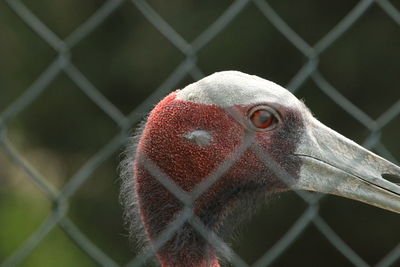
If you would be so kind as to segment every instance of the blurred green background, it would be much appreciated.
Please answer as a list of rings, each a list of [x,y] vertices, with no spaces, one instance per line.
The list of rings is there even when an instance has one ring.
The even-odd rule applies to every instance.
[[[153,26],[132,2],[123,0],[119,6],[71,49],[71,62],[99,92],[124,114],[128,115],[165,81],[185,58],[184,54]],[[87,161],[121,131],[117,123],[102,111],[62,70],[37,98],[14,117],[7,121],[7,137],[11,144],[35,170],[60,191]],[[354,24],[319,56],[318,69],[325,79],[350,101],[375,120],[400,99],[400,1],[389,1],[396,9],[397,21],[391,17],[377,4],[372,4]],[[267,78],[284,86],[288,84],[308,59],[272,25],[252,1],[220,32],[197,53],[197,66],[204,75],[223,70],[234,69]],[[123,265],[136,256],[136,249],[127,239],[118,198],[119,185],[117,167],[123,147],[121,146],[101,164],[68,200],[67,216],[94,244],[118,264]],[[0,120],[57,57],[58,53],[25,23],[10,7],[7,1],[0,1]],[[12,256],[51,214],[54,207],[53,203],[31,180],[21,166],[15,163],[0,144],[0,263]],[[356,202],[328,195],[321,202],[320,215],[350,247],[370,265],[374,265],[400,244],[400,216]],[[308,206],[293,193],[287,193],[269,203],[247,224],[231,246],[249,264],[253,263],[278,241]],[[360,1],[270,0],[269,4],[289,26],[312,46],[333,29]],[[194,40],[225,12],[232,2],[227,0],[212,1],[178,0],[173,1],[149,0],[146,2],[189,43]],[[48,0],[28,1],[19,1],[58,37],[63,41],[108,1]],[[353,266],[350,262],[311,223],[295,242],[274,262],[273,266]],[[60,226],[55,226],[23,260],[19,266],[98,266],[97,262],[80,249]],[[296,92],[322,122],[359,143],[363,143],[370,134],[369,130],[321,91],[312,79],[308,78]],[[385,148],[377,152],[394,161],[400,160],[400,116],[398,115],[381,130],[380,139]],[[187,73],[173,88],[181,88],[196,79]],[[136,115],[142,115],[149,110],[138,110]],[[4,133],[4,125],[0,125],[0,132]],[[400,266],[400,258],[394,265]]]

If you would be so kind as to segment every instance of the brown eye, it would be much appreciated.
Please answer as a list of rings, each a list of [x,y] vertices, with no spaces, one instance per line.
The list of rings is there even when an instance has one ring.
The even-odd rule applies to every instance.
[[[260,108],[253,111],[250,116],[250,119],[252,123],[256,128],[261,129],[266,129],[270,128],[276,124],[277,123],[277,119],[273,113],[267,109],[261,108]]]

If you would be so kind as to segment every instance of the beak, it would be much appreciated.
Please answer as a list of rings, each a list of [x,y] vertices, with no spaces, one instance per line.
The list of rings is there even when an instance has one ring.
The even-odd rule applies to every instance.
[[[292,185],[292,189],[301,189],[332,194],[364,202],[374,206],[395,212],[400,214],[400,186],[385,179],[382,177],[391,177],[395,179],[400,183],[400,168],[394,164],[365,149],[354,142],[327,127],[314,118],[310,118],[303,137],[299,146],[294,154],[301,159],[302,164],[298,181]]]

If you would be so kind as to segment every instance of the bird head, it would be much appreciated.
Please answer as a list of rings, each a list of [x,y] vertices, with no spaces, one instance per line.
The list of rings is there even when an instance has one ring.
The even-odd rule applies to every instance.
[[[128,158],[128,166],[133,172],[125,178],[124,196],[137,204],[126,203],[127,214],[133,214],[131,210],[136,210],[136,215],[127,216],[132,222],[137,215],[149,242],[153,243],[184,208],[188,207],[205,227],[217,233],[226,232],[228,226],[235,225],[244,215],[254,210],[254,205],[267,195],[293,189],[301,189],[333,194],[357,200],[395,212],[400,213],[400,187],[384,179],[385,174],[400,178],[400,168],[367,150],[322,124],[311,113],[305,105],[287,90],[272,82],[236,71],[225,71],[213,74],[168,95],[152,110],[138,135],[134,158]],[[208,242],[190,223],[186,222],[157,251],[157,257],[163,266],[219,266],[215,250]]]

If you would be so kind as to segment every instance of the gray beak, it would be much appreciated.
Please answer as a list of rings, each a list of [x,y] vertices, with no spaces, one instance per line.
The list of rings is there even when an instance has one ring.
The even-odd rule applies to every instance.
[[[365,149],[357,144],[327,127],[314,118],[310,118],[301,143],[294,154],[301,159],[302,163],[299,180],[292,185],[292,189],[301,189],[332,194],[364,202],[393,212],[400,213],[400,187],[395,183],[400,183],[400,168],[394,164]],[[398,182],[393,183],[383,178],[384,177],[398,178]]]

